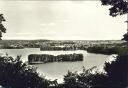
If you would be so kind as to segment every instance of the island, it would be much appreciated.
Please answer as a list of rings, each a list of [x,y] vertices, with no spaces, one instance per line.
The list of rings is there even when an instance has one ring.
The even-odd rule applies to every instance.
[[[44,54],[32,54],[28,55],[28,64],[38,64],[52,62],[70,62],[79,61],[83,61],[83,54],[78,54],[74,53],[72,54],[63,54],[55,56],[54,55]]]

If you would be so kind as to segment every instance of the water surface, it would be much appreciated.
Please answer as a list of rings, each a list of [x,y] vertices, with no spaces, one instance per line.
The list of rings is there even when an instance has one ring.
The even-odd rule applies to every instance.
[[[5,55],[7,53],[11,56],[15,57],[14,58],[18,55],[22,55],[22,59],[24,62],[28,60],[28,55],[31,54],[48,54],[55,55],[66,54],[81,53],[84,55],[84,61],[70,62],[54,62],[50,63],[40,64],[35,65],[37,68],[38,66],[38,71],[44,76],[49,79],[58,79],[58,82],[62,82],[63,80],[63,76],[69,71],[79,71],[77,72],[81,71],[83,66],[87,69],[91,68],[92,67],[97,66],[97,68],[102,69],[105,62],[106,61],[110,60],[110,55],[95,54],[87,53],[87,52],[82,50],[70,51],[40,51],[40,49],[38,48],[26,48],[22,49],[0,49],[0,53],[3,55]]]

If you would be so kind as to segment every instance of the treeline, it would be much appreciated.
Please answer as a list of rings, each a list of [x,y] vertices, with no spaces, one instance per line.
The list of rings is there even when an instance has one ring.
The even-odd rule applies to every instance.
[[[39,48],[43,46],[46,47],[48,46],[46,45],[53,46],[68,45],[71,45],[76,44],[72,41],[70,41],[64,40],[64,41],[50,40],[2,40],[4,41],[0,41],[0,48],[3,49],[10,49],[10,46],[12,50],[14,48],[15,50],[16,46],[18,48]]]
[[[91,53],[102,54],[107,54],[108,55],[113,54],[117,54],[117,49],[115,47],[111,47],[97,46],[92,46],[94,47],[89,47],[87,48],[87,52]]]
[[[28,57],[28,62],[29,64],[40,63],[54,62],[58,62],[69,61],[83,61],[83,54],[77,54],[73,53],[75,54],[63,54],[55,56],[54,55],[44,54],[30,54]]]
[[[89,47],[87,48],[87,52],[92,53],[103,54],[107,54],[108,55],[113,54],[124,55],[128,54],[128,44],[126,43],[122,44],[120,44],[113,46],[108,46],[104,45]]]
[[[23,49],[25,47],[18,45],[6,45],[8,46],[5,45],[0,48],[2,49]]]
[[[77,50],[79,48],[71,46],[67,47],[66,46],[62,47],[52,46],[43,46],[45,47],[41,47],[40,50],[45,51],[57,51],[61,50],[65,51],[70,50]]]

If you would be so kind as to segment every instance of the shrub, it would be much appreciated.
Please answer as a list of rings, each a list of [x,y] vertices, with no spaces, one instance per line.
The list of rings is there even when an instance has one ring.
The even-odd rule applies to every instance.
[[[38,73],[37,72],[35,67],[28,66],[27,64],[22,62],[20,58],[20,56],[16,56],[18,57],[15,59],[11,58],[13,57],[8,57],[8,56],[6,57],[0,57],[0,85],[1,85],[6,88],[9,88],[7,87],[12,88],[46,88],[50,85],[48,80],[45,79],[40,77]]]
[[[94,68],[93,68],[86,70],[83,68],[83,72],[79,73],[79,74],[76,72],[72,73],[74,72],[67,72],[69,73],[65,75],[64,78],[64,88],[108,88],[104,86],[108,85],[107,84],[107,82],[106,82],[108,78],[108,76],[103,73],[100,73],[96,71],[97,72],[93,73],[92,72]]]
[[[118,87],[116,88],[126,88],[127,85],[128,87],[128,55],[121,55],[120,57],[119,55],[115,61],[112,61],[112,63],[105,63],[105,67],[104,68],[109,78],[109,81],[110,79],[113,85],[118,85]]]

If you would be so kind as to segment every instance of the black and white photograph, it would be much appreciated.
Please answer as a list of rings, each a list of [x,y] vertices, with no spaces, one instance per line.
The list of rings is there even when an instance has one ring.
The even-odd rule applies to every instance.
[[[128,88],[128,0],[0,0],[0,88]]]

